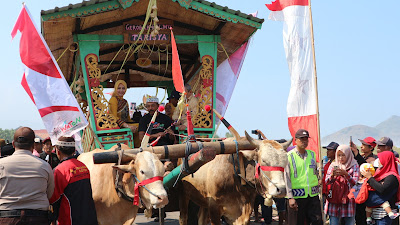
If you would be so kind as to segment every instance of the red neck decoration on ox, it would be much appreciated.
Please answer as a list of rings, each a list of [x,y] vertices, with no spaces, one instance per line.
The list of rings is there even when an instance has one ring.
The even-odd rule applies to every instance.
[[[156,181],[163,181],[163,177],[161,176],[157,176],[155,177],[154,177],[144,180],[141,182],[140,183],[138,182],[135,183],[134,192],[134,199],[133,204],[137,206],[139,205],[139,188],[140,186],[144,186],[148,184],[152,183]]]
[[[263,170],[264,171],[280,171],[284,172],[284,168],[282,167],[265,166],[261,166],[260,163],[257,163],[256,165],[255,172],[255,176],[258,180],[259,176],[259,169]]]

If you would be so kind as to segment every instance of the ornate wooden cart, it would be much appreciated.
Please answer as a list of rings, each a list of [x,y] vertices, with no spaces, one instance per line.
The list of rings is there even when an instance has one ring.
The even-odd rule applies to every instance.
[[[168,93],[174,90],[171,69],[172,60],[169,28],[173,28],[179,52],[184,81],[192,86],[199,99],[199,109],[193,120],[195,133],[207,137],[212,136],[216,126],[216,117],[203,109],[206,104],[215,108],[216,94],[216,76],[217,66],[242,45],[259,28],[264,20],[202,0],[91,0],[41,12],[42,22],[42,33],[72,89],[84,112],[87,113],[90,125],[83,133],[83,140],[85,152],[103,146],[107,149],[118,142],[134,146],[134,136],[129,128],[120,129],[114,117],[107,112],[108,103],[103,93],[104,88],[113,87],[116,80],[124,79],[129,87],[158,87],[167,89]],[[158,26],[156,36],[149,31],[155,32],[155,26]],[[147,19],[147,25],[143,25]]]

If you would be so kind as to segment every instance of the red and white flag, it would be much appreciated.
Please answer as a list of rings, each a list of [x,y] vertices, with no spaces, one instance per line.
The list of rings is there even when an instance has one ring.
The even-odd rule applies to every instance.
[[[21,84],[36,106],[53,143],[57,141],[60,136],[71,135],[81,130],[86,127],[88,123],[79,106],[53,56],[41,34],[32,21],[31,16],[25,5],[24,5],[11,34],[13,39],[18,31],[21,31],[20,50],[21,61],[24,65],[25,69]]]
[[[177,92],[183,93],[185,91],[184,89],[184,85],[181,67],[180,63],[179,56],[175,39],[172,29],[171,30],[171,36],[172,56],[172,74],[174,86]]]
[[[227,59],[220,64],[217,68],[216,93],[216,109],[223,117],[226,111],[232,95],[237,81],[239,77],[240,72],[249,44],[250,43],[246,42],[235,52]]]
[[[228,106],[236,84],[239,77],[240,71],[247,53],[248,47],[250,45],[252,38],[251,38],[246,42],[230,56],[217,67],[216,88],[216,110],[223,116],[224,116]],[[257,12],[250,15],[257,16]]]
[[[284,21],[283,36],[283,41],[291,79],[291,86],[287,105],[288,123],[290,132],[293,137],[297,129],[305,129],[309,131],[310,137],[308,148],[315,152],[319,161],[318,139],[317,117],[316,96],[316,92],[314,76],[315,76],[314,70],[312,46],[310,12],[308,4],[308,0],[278,0],[266,5],[271,12],[268,19],[279,21]]]

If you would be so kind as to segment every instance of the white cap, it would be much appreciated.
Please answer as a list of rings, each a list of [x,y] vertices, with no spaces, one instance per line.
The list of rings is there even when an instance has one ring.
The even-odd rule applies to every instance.
[[[68,147],[75,147],[75,142],[71,142],[57,141],[55,145],[59,146]]]
[[[151,97],[148,97],[146,101],[147,103],[152,102],[159,103],[159,99],[158,98],[154,96],[149,96]]]

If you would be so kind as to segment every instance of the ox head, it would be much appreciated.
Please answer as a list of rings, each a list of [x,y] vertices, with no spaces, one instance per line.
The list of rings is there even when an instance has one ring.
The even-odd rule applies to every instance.
[[[127,165],[123,165],[113,166],[113,167],[122,171],[126,173],[131,173],[135,178],[136,182],[147,183],[143,186],[138,186],[139,194],[141,201],[147,209],[154,208],[161,208],[168,204],[168,200],[167,193],[163,186],[163,181],[158,179],[153,179],[159,177],[163,177],[165,171],[164,167],[162,163],[156,155],[152,153],[144,151],[137,154],[125,154],[132,158],[131,162]],[[129,192],[132,193],[133,189]]]
[[[265,193],[261,193],[265,196],[264,197],[268,194],[277,197],[284,197],[286,194],[286,189],[284,177],[284,168],[288,165],[288,160],[287,156],[286,149],[290,146],[291,140],[285,143],[281,144],[275,141],[271,140],[256,140],[249,136],[246,131],[246,138],[251,144],[255,146],[256,150],[254,151],[240,151],[247,159],[251,160],[255,160],[259,164],[256,168],[256,175],[258,172],[258,180],[261,186],[261,190]]]

